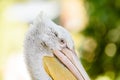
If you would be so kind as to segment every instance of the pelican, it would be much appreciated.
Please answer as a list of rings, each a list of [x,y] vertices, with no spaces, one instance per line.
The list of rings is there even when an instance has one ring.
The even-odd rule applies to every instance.
[[[26,62],[27,68],[29,72],[32,79],[33,80],[90,80],[90,79],[82,65],[79,61],[79,59],[76,54],[74,48],[74,44],[72,39],[68,31],[66,30],[61,26],[56,24],[51,20],[43,14],[41,12],[41,14],[36,17],[36,18],[30,26],[30,27],[27,33],[26,34],[24,45],[25,60]]]

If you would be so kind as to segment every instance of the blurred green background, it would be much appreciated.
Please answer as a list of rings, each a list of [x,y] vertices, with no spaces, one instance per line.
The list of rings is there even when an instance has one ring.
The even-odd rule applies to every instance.
[[[78,54],[78,56],[81,56],[81,60],[87,72],[92,80],[120,80],[120,0],[0,0],[0,80],[13,80],[11,77],[11,79],[7,79],[3,78],[8,76],[5,74],[10,75],[6,72],[13,73],[8,70],[9,64],[9,60],[13,59],[14,61],[14,57],[11,57],[17,54],[23,54],[23,44],[25,33],[29,26],[29,22],[30,24],[36,15],[40,12],[39,9],[43,8],[48,15],[51,14],[51,19],[53,19],[56,23],[61,25],[65,27],[65,28],[69,30],[74,40]],[[49,6],[47,9],[46,6],[51,4],[53,6],[55,10],[51,11],[50,12]],[[41,3],[39,4],[33,4],[35,3]],[[41,5],[39,6],[34,6],[36,5]],[[19,79],[14,79],[14,80],[18,80]],[[11,60],[10,65],[12,61]],[[30,3],[29,5],[27,4]],[[20,79],[23,80],[25,79]]]

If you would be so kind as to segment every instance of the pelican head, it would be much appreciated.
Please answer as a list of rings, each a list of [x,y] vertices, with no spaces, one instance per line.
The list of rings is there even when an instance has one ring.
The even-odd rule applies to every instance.
[[[52,76],[51,78],[46,71],[43,64],[43,57],[46,56],[55,57],[59,61],[75,76],[77,80],[89,80],[89,78],[87,74],[79,61],[79,60],[76,54],[75,53],[74,48],[74,44],[72,39],[68,31],[66,30],[62,27],[54,23],[44,15],[42,14],[41,14],[32,22],[34,23],[30,25],[30,29],[28,31],[26,35],[24,46],[25,56],[26,63],[31,76],[33,80],[52,80]],[[58,74],[60,74],[59,71]]]

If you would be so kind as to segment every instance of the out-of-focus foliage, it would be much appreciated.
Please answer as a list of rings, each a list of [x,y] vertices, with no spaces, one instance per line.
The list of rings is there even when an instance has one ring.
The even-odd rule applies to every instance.
[[[83,56],[82,60],[85,65],[88,72],[92,79],[101,80],[120,80],[120,0],[86,0],[86,7],[88,12],[89,18],[89,23],[87,27],[83,32],[82,30],[82,34],[85,35],[86,39],[83,41],[83,45],[80,48],[80,52],[82,49],[83,55]]]

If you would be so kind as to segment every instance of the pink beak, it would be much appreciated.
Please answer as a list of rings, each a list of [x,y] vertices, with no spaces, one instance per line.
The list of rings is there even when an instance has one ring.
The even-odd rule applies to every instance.
[[[73,51],[67,48],[63,48],[65,49],[60,50],[62,51],[58,50],[53,50],[54,55],[68,68],[78,80],[90,80],[90,79],[82,65],[79,60],[79,59],[76,54],[75,51]]]

